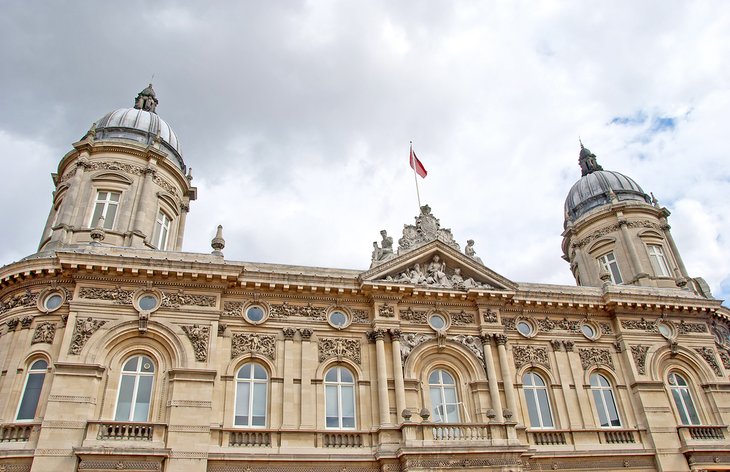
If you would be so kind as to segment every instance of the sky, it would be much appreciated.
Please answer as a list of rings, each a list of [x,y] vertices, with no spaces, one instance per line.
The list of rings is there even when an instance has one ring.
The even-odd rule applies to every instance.
[[[575,285],[568,264],[561,257],[564,198],[579,176],[579,136],[605,169],[622,172],[634,179],[671,211],[672,232],[690,275],[706,278],[716,298],[730,299],[730,163],[727,140],[730,93],[730,1],[639,1],[360,1],[120,2],[0,0],[0,156],[6,180],[0,188],[0,265],[35,253],[52,202],[51,172],[91,124],[113,109],[132,106],[135,97],[153,78],[160,116],[175,129],[199,194],[188,215],[184,251],[209,252],[217,224],[223,224],[226,259],[367,270],[373,243],[383,228],[397,241],[404,224],[412,224],[419,210],[413,174],[407,162],[410,140],[429,175],[419,181],[420,197],[462,245],[474,238],[477,255],[493,270],[514,281]]]

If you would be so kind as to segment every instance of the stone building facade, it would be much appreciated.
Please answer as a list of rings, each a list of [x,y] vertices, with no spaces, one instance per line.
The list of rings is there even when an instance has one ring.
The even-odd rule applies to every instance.
[[[567,195],[563,252],[577,280],[577,287],[514,282],[484,266],[471,240],[463,249],[425,205],[397,242],[383,230],[368,270],[342,270],[230,261],[223,256],[225,244],[220,227],[211,254],[181,253],[185,216],[197,194],[173,130],[155,113],[158,101],[150,85],[135,98],[135,107],[107,113],[62,159],[56,174],[53,203],[37,254],[0,268],[0,471],[249,471],[616,470],[645,471],[730,470],[730,313],[713,298],[702,279],[689,276],[669,231],[668,212],[625,175],[601,169],[594,154],[582,147],[579,161],[584,174]]]

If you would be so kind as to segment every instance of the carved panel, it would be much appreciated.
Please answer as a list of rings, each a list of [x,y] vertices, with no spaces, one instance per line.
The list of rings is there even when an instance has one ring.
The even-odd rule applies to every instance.
[[[631,348],[632,356],[636,365],[639,374],[646,374],[646,359],[649,348],[648,346],[634,345]]]
[[[407,359],[413,349],[419,345],[425,342],[436,338],[433,335],[420,333],[402,333],[401,338],[401,356],[403,363]]]
[[[177,196],[178,192],[176,188],[171,184],[164,179],[157,175],[153,175],[153,181],[162,188],[171,194]]]
[[[497,321],[497,312],[493,310],[489,309],[488,309],[483,312],[482,318],[483,316],[483,321],[489,323],[496,323]]]
[[[589,244],[589,243],[602,237],[620,230],[619,224],[613,224],[599,229],[572,244],[574,246],[580,247]],[[627,228],[650,228],[658,231],[662,231],[661,226],[653,222],[643,220],[638,221],[631,221],[627,222]]]
[[[554,320],[547,317],[541,320],[537,320],[538,329],[542,332],[549,332],[555,330],[559,330],[571,332],[576,334],[580,329],[580,323],[577,321],[568,320],[566,317],[561,320]]]
[[[207,360],[210,329],[208,326],[202,327],[196,324],[191,325],[186,325],[180,326],[185,333],[193,346],[196,360],[203,362]]]
[[[355,323],[364,324],[368,324],[369,322],[369,317],[367,311],[358,309],[351,310],[352,312],[352,322]]]
[[[474,280],[473,278],[463,276],[460,267],[451,268],[447,266],[445,262],[440,259],[438,255],[435,255],[430,263],[424,264],[417,263],[394,277],[389,275],[380,280],[427,287],[463,290],[468,290],[473,288],[484,287],[493,288],[489,284]]]
[[[606,323],[602,322],[598,324],[602,335],[608,335],[613,334],[613,331],[611,326],[610,323]]]
[[[117,304],[132,304],[132,296],[134,292],[130,290],[125,290],[120,287],[115,287],[114,289],[110,289],[90,287],[80,288],[79,294],[80,298],[89,299],[94,299],[111,301]]]
[[[359,364],[361,363],[361,345],[360,340],[337,337],[339,338],[320,338],[318,343],[319,357],[319,362],[322,362],[327,359],[335,357],[338,358],[347,358]]]
[[[223,316],[234,317],[242,317],[242,310],[244,303],[236,301],[225,301],[223,304]]]
[[[463,311],[456,313],[450,313],[451,321],[452,325],[457,326],[463,326],[469,324],[474,324],[474,318],[473,314]]]
[[[503,317],[502,320],[502,324],[507,331],[514,331],[516,330],[515,323],[515,318],[507,318]]]
[[[730,353],[722,349],[718,351],[721,359],[722,365],[723,363],[724,368],[730,370]]]
[[[261,335],[254,333],[236,333],[232,335],[232,343],[231,358],[237,357],[245,353],[249,353],[260,354],[274,361],[275,357],[275,336],[271,335]]]
[[[78,470],[121,470],[144,471],[157,471],[161,470],[161,462],[136,461],[104,460],[82,460],[79,465]]]
[[[695,348],[695,350],[705,361],[710,367],[717,376],[722,376],[722,372],[720,367],[717,361],[714,353],[714,349],[706,347],[702,347],[700,348]]]
[[[632,330],[642,330],[648,332],[659,332],[655,322],[646,320],[643,317],[639,320],[621,320],[621,324],[622,328]]]
[[[95,320],[90,317],[83,319],[77,319],[75,324],[71,342],[69,349],[69,354],[72,354],[76,355],[80,353],[83,347],[92,334],[107,322],[106,320]]]
[[[182,306],[216,307],[215,306],[217,298],[215,296],[203,295],[194,295],[186,294],[182,291],[176,292],[163,292],[161,305],[170,308],[178,308]]]
[[[31,344],[41,343],[45,343],[52,344],[56,331],[56,327],[55,323],[49,322],[42,322],[37,325],[32,339]]]
[[[427,321],[426,314],[428,313],[425,311],[413,311],[410,307],[405,310],[400,312],[400,316],[402,320],[411,322],[416,323],[421,323],[425,324]]]
[[[37,301],[38,293],[34,293],[27,289],[26,291],[20,294],[16,294],[8,300],[4,302],[0,302],[0,314],[4,313],[9,310],[18,307],[25,307],[34,306]]]
[[[579,348],[578,351],[583,369],[586,370],[592,366],[606,366],[614,370],[615,369],[612,357],[608,349],[594,348]]]
[[[270,317],[280,319],[292,317],[300,317],[315,320],[325,320],[327,307],[314,307],[310,304],[304,305],[291,305],[286,302],[282,304],[272,304],[270,307]]]
[[[454,341],[464,346],[468,349],[481,361],[482,365],[486,367],[483,348],[482,344],[478,337],[474,336],[466,335],[458,335],[451,338]]]
[[[388,304],[387,303],[382,305],[379,308],[379,316],[381,317],[390,318],[394,317],[394,308]]]
[[[698,333],[708,333],[707,325],[704,323],[688,323],[683,320],[677,325],[677,327],[679,334]]]
[[[515,366],[518,369],[524,365],[529,364],[539,364],[550,367],[548,353],[547,348],[522,345],[514,345],[512,350]]]

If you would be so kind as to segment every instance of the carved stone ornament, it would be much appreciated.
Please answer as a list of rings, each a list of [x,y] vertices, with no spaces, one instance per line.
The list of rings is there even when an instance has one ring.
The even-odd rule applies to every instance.
[[[178,308],[183,306],[215,307],[217,298],[215,296],[203,295],[194,295],[186,294],[181,290],[177,292],[163,292],[161,305],[170,308]]]
[[[608,323],[604,323],[602,322],[598,324],[602,335],[608,335],[613,334],[612,326]]]
[[[400,318],[405,321],[424,324],[427,322],[427,311],[418,311],[412,310],[410,307],[400,312]]]
[[[462,345],[472,352],[481,362],[482,366],[486,367],[483,348],[482,344],[479,338],[475,336],[465,335],[462,334],[451,337],[450,339]]]
[[[361,344],[359,340],[339,337],[337,338],[320,338],[318,343],[319,357],[319,362],[322,362],[330,358],[347,358],[358,364],[361,364]]]
[[[462,290],[468,290],[473,288],[482,287],[493,288],[489,285],[476,281],[472,278],[463,276],[459,267],[451,268],[436,254],[429,263],[417,263],[403,272],[394,277],[389,275],[380,280],[426,287]]]
[[[482,317],[484,322],[489,323],[496,323],[498,319],[496,310],[487,309],[483,311]]]
[[[441,228],[439,219],[431,214],[431,209],[427,204],[420,207],[420,215],[415,218],[415,225],[404,225],[402,238],[398,239],[399,246],[398,255],[411,250],[437,239],[459,251],[460,249],[459,245],[454,239],[450,229],[445,229]]]
[[[111,301],[116,304],[132,304],[132,302],[134,291],[130,290],[125,290],[120,287],[115,287],[114,289],[110,289],[90,287],[85,287],[80,289],[79,294],[80,298],[87,299],[94,299]]]
[[[722,363],[725,369],[730,370],[730,353],[728,353],[728,351],[720,349],[718,352],[720,356],[721,360]]]
[[[541,332],[549,332],[555,330],[567,331],[568,332],[575,333],[579,332],[580,328],[580,324],[578,321],[568,320],[566,317],[561,320],[553,320],[546,317],[541,320],[537,320],[538,330]]]
[[[227,328],[227,325],[223,323],[219,323],[218,325],[217,332],[217,336],[219,337],[223,337]]]
[[[514,318],[507,318],[503,317],[502,320],[502,324],[504,327],[506,331],[516,331],[516,319]]]
[[[37,302],[38,293],[34,293],[27,289],[23,293],[17,294],[12,297],[4,302],[0,302],[0,315],[14,308],[19,307],[27,307],[35,305]]]
[[[540,364],[549,368],[549,358],[547,349],[543,347],[539,347],[520,345],[515,345],[512,349],[515,367],[518,369],[524,365],[529,364]]]
[[[688,323],[683,320],[677,325],[678,332],[679,334],[698,333],[707,333],[708,329],[706,323]]]
[[[582,239],[575,241],[571,246],[579,247],[584,246],[595,240],[620,230],[620,224],[613,224],[599,229],[588,235]],[[639,221],[629,221],[625,222],[626,226],[631,229],[636,228],[650,228],[658,231],[662,231],[661,225],[645,220],[641,220]]]
[[[352,311],[351,309],[352,315],[352,322],[355,323],[364,324],[368,324],[369,322],[369,317],[367,311],[358,309],[353,309]]]
[[[231,358],[235,358],[245,353],[260,354],[274,361],[275,357],[275,336],[271,335],[261,335],[254,333],[236,333],[232,335],[232,343]]]
[[[634,330],[642,330],[648,332],[658,332],[657,326],[655,322],[646,320],[643,317],[639,320],[621,320],[621,327],[625,329]]]
[[[381,230],[380,232],[382,239],[380,247],[377,241],[373,242],[373,249],[371,257],[371,268],[381,264],[395,257],[393,250],[393,238],[387,235],[387,230]]]
[[[646,359],[649,348],[648,346],[632,345],[631,350],[632,355],[639,374],[646,374]]]
[[[225,301],[223,304],[223,316],[234,317],[243,317],[242,309],[245,302],[233,301]]]
[[[435,336],[430,334],[416,333],[403,333],[401,336],[401,356],[402,362],[405,362],[408,357],[414,348],[423,343],[431,340],[435,339]]]
[[[592,366],[606,366],[615,371],[615,369],[612,357],[608,349],[594,348],[579,348],[578,351],[583,369],[586,370]]]
[[[455,313],[450,313],[451,321],[452,326],[463,326],[469,324],[474,324],[474,317],[473,315],[462,310],[461,312]]]
[[[309,328],[299,328],[300,335],[302,339],[303,340],[308,341],[310,340],[313,333],[313,330]]]
[[[56,329],[55,323],[49,322],[42,322],[37,325],[32,339],[31,344],[43,343],[52,344],[55,335]]]
[[[574,346],[574,342],[572,341],[564,340],[566,341],[562,341],[562,343],[564,347],[566,352],[573,352]]]
[[[118,171],[133,175],[143,175],[147,170],[145,167],[117,161],[95,161],[93,162],[87,162],[84,166],[87,171],[105,170]],[[179,197],[179,192],[176,187],[155,173],[153,173],[153,181],[159,186],[172,195]],[[76,171],[70,171],[62,176],[59,183],[64,182],[73,177]]]
[[[321,321],[325,320],[326,318],[327,307],[314,307],[310,304],[304,305],[291,305],[286,302],[282,304],[272,304],[270,307],[270,318],[275,319],[283,319],[291,317],[298,317]]]
[[[550,343],[553,349],[553,351],[560,351],[560,349],[562,345],[561,341],[554,339],[550,341]]]
[[[28,329],[32,326],[33,317],[28,315],[21,318],[20,321],[21,325],[21,329]]]
[[[379,315],[380,317],[389,318],[393,318],[394,316],[394,308],[388,304],[386,303],[379,307]]]
[[[98,330],[102,326],[108,322],[105,320],[95,320],[90,317],[83,319],[77,319],[75,324],[71,342],[69,349],[69,354],[78,355],[82,350],[85,344],[94,332]]]
[[[196,360],[202,362],[207,360],[210,329],[208,326],[202,327],[196,324],[191,325],[186,325],[180,326],[185,333],[193,346]]]
[[[4,323],[8,326],[8,331],[14,331],[19,323],[19,321],[17,318],[13,318],[8,320]]]
[[[296,332],[296,329],[291,327],[286,327],[282,329],[282,330],[284,337],[287,340],[292,340]]]
[[[730,349],[730,327],[729,327],[723,323],[715,322],[712,327],[711,331],[715,339],[715,343],[719,346],[723,347],[726,349]]]
[[[722,376],[722,372],[714,353],[714,348],[702,347],[700,348],[695,348],[695,350],[705,361],[710,367],[717,376]]]

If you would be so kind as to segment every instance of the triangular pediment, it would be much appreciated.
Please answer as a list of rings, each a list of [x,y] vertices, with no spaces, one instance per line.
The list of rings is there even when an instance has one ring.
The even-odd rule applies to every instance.
[[[437,239],[394,257],[374,267],[360,275],[361,282],[399,284],[428,288],[454,290],[468,290],[481,288],[487,290],[513,290],[517,287],[515,283],[488,268],[475,258],[469,257],[450,245]]]

